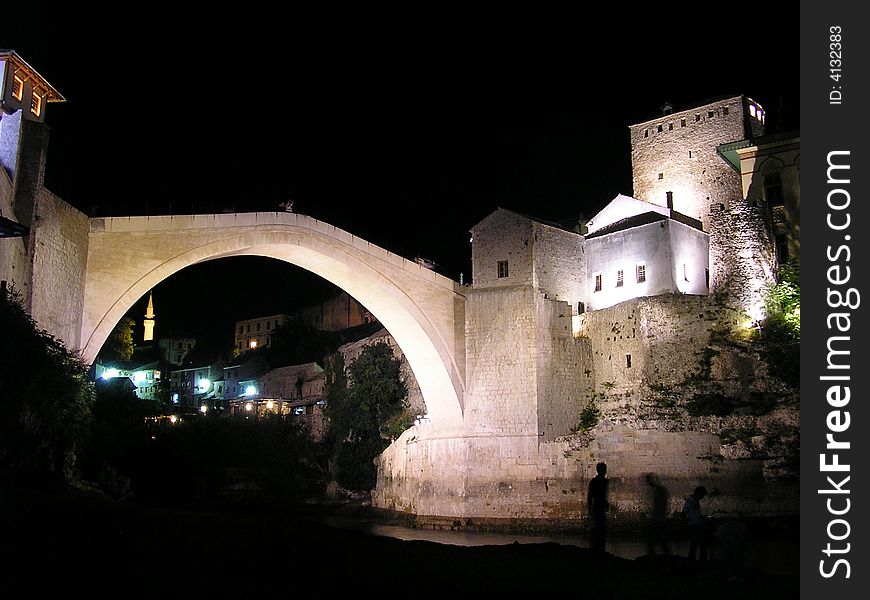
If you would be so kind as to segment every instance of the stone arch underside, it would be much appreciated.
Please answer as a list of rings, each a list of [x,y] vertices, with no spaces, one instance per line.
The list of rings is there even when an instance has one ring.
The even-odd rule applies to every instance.
[[[375,315],[391,334],[404,353],[419,383],[432,423],[452,427],[461,427],[464,389],[463,368],[454,353],[461,344],[464,358],[464,340],[451,339],[459,330],[464,336],[464,297],[456,293],[450,281],[399,257],[325,224],[300,215],[279,215],[279,221],[293,216],[295,221],[312,222],[312,227],[275,224],[249,227],[206,228],[199,231],[176,227],[149,231],[147,221],[140,227],[118,227],[119,231],[91,231],[82,332],[83,355],[88,362],[92,362],[113,328],[135,302],[161,281],[186,267],[206,261],[234,256],[255,255],[286,261],[315,273],[349,293]],[[457,304],[461,305],[462,315],[455,314]],[[461,328],[454,322],[461,317]]]

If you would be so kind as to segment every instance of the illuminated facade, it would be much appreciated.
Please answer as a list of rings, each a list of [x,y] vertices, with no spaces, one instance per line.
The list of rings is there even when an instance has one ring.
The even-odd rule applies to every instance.
[[[271,346],[272,332],[292,319],[289,315],[279,314],[240,321],[235,322],[234,329],[235,333],[234,348],[235,352],[239,353],[259,348]]]

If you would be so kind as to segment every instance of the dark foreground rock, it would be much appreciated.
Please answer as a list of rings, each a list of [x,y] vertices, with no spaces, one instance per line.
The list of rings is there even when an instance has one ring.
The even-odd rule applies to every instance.
[[[329,527],[309,518],[312,509],[248,505],[229,506],[218,512],[167,510],[111,502],[76,493],[60,495],[17,490],[13,519],[2,535],[3,552],[0,598],[42,597],[50,593],[127,597],[155,594],[168,596],[217,594],[219,598],[239,594],[247,598],[297,595],[330,597],[340,593],[406,596],[490,597],[506,594],[556,594],[561,597],[656,599],[798,598],[798,579],[746,569],[742,582],[728,581],[716,560],[692,572],[681,557],[627,560],[607,555],[596,559],[587,549],[553,543],[466,547],[419,541],[403,541]]]

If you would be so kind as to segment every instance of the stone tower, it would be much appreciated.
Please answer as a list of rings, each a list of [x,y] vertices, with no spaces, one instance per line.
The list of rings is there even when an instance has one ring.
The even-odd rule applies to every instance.
[[[724,292],[754,320],[763,317],[763,293],[774,280],[775,256],[769,213],[761,203],[744,201],[740,175],[719,152],[720,146],[764,135],[766,116],[763,107],[750,98],[741,95],[722,99],[677,112],[666,111],[660,117],[630,126],[634,197],[668,207],[701,221],[704,230],[710,234],[710,286],[712,292]]]
[[[154,337],[154,328],[155,324],[154,317],[155,317],[153,305],[153,292],[149,292],[149,297],[148,304],[146,309],[145,318],[143,322],[144,330],[143,340],[147,342],[149,341],[153,341]]]
[[[44,176],[49,135],[49,129],[45,122],[48,105],[66,101],[53,86],[13,50],[0,50],[0,216],[4,224],[0,241],[0,286],[4,281],[20,294],[24,306],[42,328],[50,331],[70,347],[78,347],[80,340],[89,225],[87,216],[66,203],[44,187]],[[6,237],[11,229],[13,237]]]

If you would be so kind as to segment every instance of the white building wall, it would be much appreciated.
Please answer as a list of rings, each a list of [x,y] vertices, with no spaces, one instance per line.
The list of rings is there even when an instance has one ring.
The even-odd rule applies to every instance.
[[[709,266],[709,239],[708,235],[684,224],[670,219],[667,223],[667,228],[670,232],[671,252],[673,259],[673,279],[679,292],[689,294],[708,294]]]
[[[598,237],[588,238],[586,242],[587,247],[588,275],[586,287],[589,300],[587,307],[591,310],[599,310],[636,297],[647,296],[674,291],[676,288],[673,277],[671,243],[667,221],[663,220]],[[645,264],[646,281],[638,284],[636,273],[638,264]],[[595,292],[595,277],[599,272],[602,276],[602,291]],[[617,272],[623,270],[623,285],[617,288]]]

